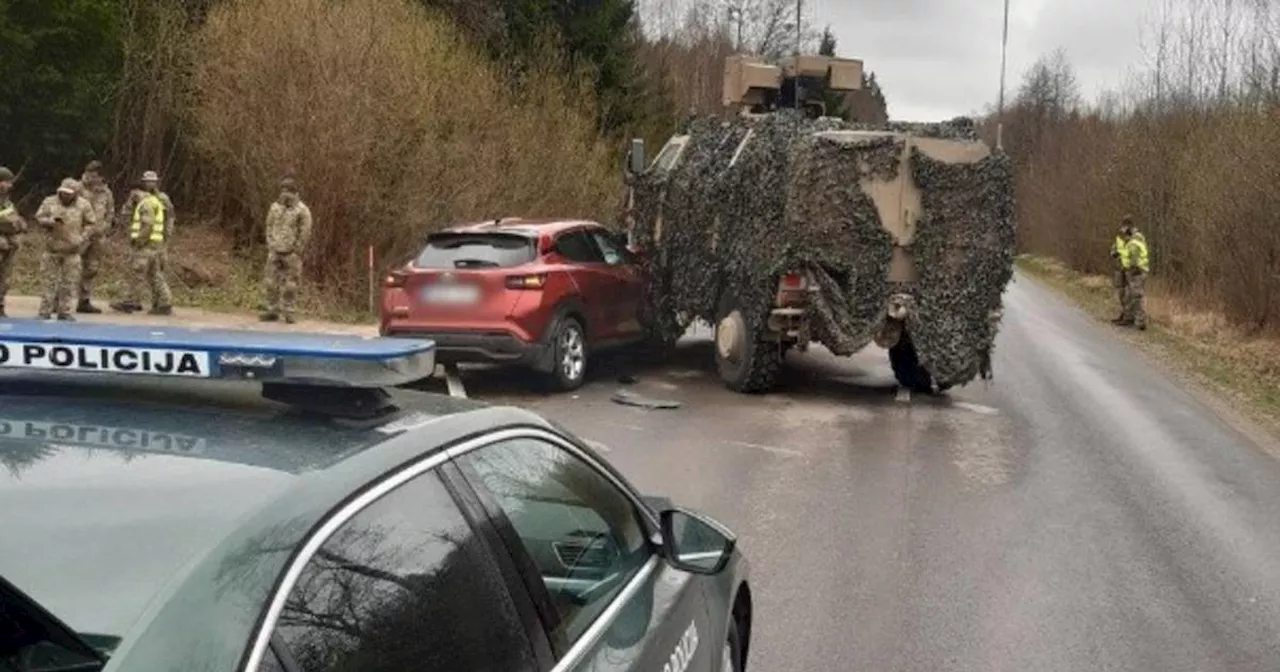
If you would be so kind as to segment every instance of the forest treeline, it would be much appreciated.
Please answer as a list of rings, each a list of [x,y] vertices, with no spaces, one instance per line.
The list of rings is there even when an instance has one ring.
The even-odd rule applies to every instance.
[[[1149,239],[1156,289],[1195,309],[1220,313],[1247,334],[1280,333],[1280,171],[1280,12],[1272,3],[1202,0],[1195,2],[1171,2],[1149,31],[1147,64],[1135,71],[1123,89],[1085,101],[1070,61],[1061,49],[1045,55],[1026,72],[1006,115],[1004,146],[1017,163],[1019,236],[1023,251],[1054,257],[1085,273],[1109,273],[1109,247],[1123,215],[1131,214]]]
[[[261,236],[262,216],[282,175],[297,177],[318,222],[307,271],[343,301],[362,302],[366,248],[388,262],[413,249],[425,231],[458,221],[518,214],[588,216],[614,222],[621,200],[621,157],[629,137],[643,137],[658,147],[692,113],[720,112],[723,58],[737,49],[775,58],[801,46],[834,53],[837,44],[811,9],[795,30],[795,0],[737,0],[731,15],[717,5],[689,0],[9,0],[0,17],[0,163],[20,173],[15,193],[21,208],[29,209],[64,176],[76,176],[88,159],[103,159],[117,191],[126,188],[143,170],[159,170],[184,222],[206,222],[221,229],[239,249],[253,247]],[[884,117],[885,97],[870,73],[867,90],[850,105],[853,114]]]

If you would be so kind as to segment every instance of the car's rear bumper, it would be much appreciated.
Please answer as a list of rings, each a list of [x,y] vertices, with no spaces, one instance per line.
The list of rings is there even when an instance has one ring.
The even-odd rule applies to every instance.
[[[474,332],[442,332],[391,329],[384,330],[383,335],[389,337],[421,338],[432,340],[436,345],[436,361],[443,363],[469,362],[515,364],[538,367],[546,361],[546,347],[542,343],[524,341],[510,334]]]

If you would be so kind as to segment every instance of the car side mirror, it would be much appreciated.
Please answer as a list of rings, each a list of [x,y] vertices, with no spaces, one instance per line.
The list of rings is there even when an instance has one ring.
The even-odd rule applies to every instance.
[[[676,569],[701,575],[714,575],[723,571],[729,562],[736,547],[736,537],[727,528],[706,516],[678,508],[663,511],[660,515],[663,554],[668,563]]]

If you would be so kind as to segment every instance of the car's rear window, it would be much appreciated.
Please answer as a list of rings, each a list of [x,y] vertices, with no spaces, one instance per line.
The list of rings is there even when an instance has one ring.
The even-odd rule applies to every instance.
[[[458,268],[511,267],[531,262],[535,257],[534,240],[524,236],[511,234],[471,234],[448,233],[432,235],[414,263],[416,267],[425,269]]]

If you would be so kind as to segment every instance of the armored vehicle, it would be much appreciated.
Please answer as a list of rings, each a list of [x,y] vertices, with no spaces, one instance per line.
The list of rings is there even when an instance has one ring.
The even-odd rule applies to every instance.
[[[1011,277],[1015,248],[1012,169],[1008,157],[987,147],[968,118],[928,124],[859,124],[831,116],[828,103],[858,89],[861,83],[861,62],[804,55],[772,65],[746,57],[729,57],[724,75],[726,115],[694,119],[647,164],[643,140],[633,141],[627,164],[627,226],[632,245],[644,257],[650,285],[647,303],[656,342],[670,344],[696,319],[715,326],[717,370],[729,388],[745,393],[771,390],[787,351],[819,343],[836,355],[851,356],[873,343],[886,349],[898,383],[913,390],[935,392],[991,375],[991,353],[1001,314],[1002,294]]]

